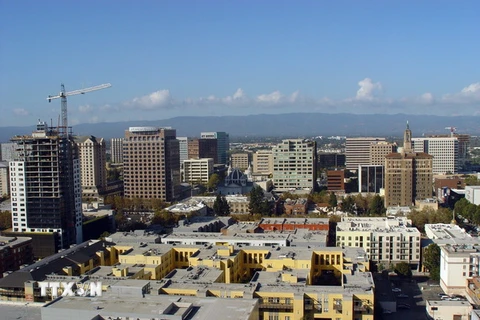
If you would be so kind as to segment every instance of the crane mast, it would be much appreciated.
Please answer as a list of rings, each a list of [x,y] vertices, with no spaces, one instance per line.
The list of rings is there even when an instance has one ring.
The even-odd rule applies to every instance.
[[[50,95],[46,98],[50,103],[54,99],[61,98],[61,124],[60,129],[62,135],[68,136],[68,123],[67,100],[67,96],[76,95],[108,88],[112,85],[109,83],[100,85],[83,89],[76,90],[68,92],[66,92],[64,84],[62,82],[61,86],[61,90],[59,94],[55,96]]]

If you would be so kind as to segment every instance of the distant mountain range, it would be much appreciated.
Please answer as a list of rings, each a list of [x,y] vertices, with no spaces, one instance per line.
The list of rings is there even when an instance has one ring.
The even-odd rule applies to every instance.
[[[465,133],[473,135],[480,135],[480,116],[445,116],[397,114],[393,115],[379,114],[362,114],[289,113],[291,114],[235,116],[178,117],[164,120],[112,122],[74,125],[73,130],[76,135],[92,135],[109,139],[115,137],[123,137],[125,130],[132,126],[147,126],[170,127],[177,129],[177,136],[198,137],[202,131],[224,131],[229,133],[231,137],[257,136],[262,137],[270,136],[293,137],[304,137],[337,135],[344,136],[402,136],[408,120],[414,137],[424,134],[445,134],[449,132],[444,127],[456,127],[458,133]],[[14,135],[30,134],[35,126],[27,127],[0,127],[0,142],[7,142]]]

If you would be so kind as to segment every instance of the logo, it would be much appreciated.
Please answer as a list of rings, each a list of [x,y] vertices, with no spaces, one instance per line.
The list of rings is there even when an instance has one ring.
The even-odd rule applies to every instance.
[[[102,296],[102,283],[100,282],[79,283],[73,282],[37,282],[41,290],[41,297],[51,296],[55,298],[59,296],[84,296],[82,297],[91,296]]]

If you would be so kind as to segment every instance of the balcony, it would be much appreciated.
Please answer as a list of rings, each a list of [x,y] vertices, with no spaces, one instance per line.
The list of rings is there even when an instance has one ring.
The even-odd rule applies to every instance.
[[[293,303],[289,303],[275,302],[262,301],[259,305],[259,308],[262,309],[273,309],[277,310],[281,309],[288,310],[293,310]]]

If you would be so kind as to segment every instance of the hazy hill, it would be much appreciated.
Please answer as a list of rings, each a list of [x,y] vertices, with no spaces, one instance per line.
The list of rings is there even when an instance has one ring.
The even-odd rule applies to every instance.
[[[186,136],[193,137],[198,136],[203,131],[224,131],[229,132],[231,137],[242,136],[290,136],[295,137],[306,136],[331,135],[354,136],[401,136],[408,120],[414,136],[420,136],[424,134],[444,134],[449,132],[443,128],[452,126],[457,127],[459,133],[467,133],[473,135],[480,135],[480,117],[456,116],[407,115],[403,114],[389,115],[381,114],[367,115],[345,114],[305,113],[293,113],[289,114],[265,115],[206,117],[178,117],[164,120],[148,121],[131,121],[108,123],[82,124],[74,126],[74,133],[81,135],[92,135],[109,139],[113,137],[123,137],[125,130],[132,126],[149,126],[172,127],[177,129],[177,136]],[[34,126],[28,127],[0,127],[0,142],[6,142],[13,136],[17,134],[30,134]]]

